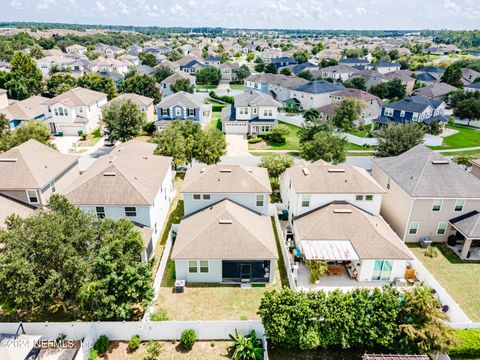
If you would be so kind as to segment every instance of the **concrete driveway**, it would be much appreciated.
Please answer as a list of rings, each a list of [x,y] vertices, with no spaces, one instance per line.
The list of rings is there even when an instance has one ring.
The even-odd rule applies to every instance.
[[[68,151],[75,148],[75,146],[76,142],[81,138],[78,136],[58,136],[53,138],[51,142],[55,145],[58,151],[65,154],[72,153]]]
[[[248,149],[248,145],[247,136],[242,134],[226,134],[227,150],[227,156],[242,156],[249,155]]]

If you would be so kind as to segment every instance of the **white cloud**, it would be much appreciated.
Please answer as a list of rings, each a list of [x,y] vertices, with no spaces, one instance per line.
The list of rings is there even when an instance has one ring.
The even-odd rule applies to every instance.
[[[357,7],[355,10],[355,12],[359,15],[364,15],[368,12],[367,11],[364,7]]]
[[[99,1],[96,1],[96,8],[99,12],[103,13],[107,11],[107,7]]]
[[[450,10],[460,11],[460,8],[457,3],[453,0],[444,0],[444,8]]]

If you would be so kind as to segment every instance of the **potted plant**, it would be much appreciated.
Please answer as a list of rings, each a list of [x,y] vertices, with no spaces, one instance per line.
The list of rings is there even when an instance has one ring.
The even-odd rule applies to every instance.
[[[318,284],[320,280],[320,278],[326,274],[328,270],[328,265],[326,261],[314,260],[308,260],[307,259],[306,264],[310,271],[310,282],[313,284]]]

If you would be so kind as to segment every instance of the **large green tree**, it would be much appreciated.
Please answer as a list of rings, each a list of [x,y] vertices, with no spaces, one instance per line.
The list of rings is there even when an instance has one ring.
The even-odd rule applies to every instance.
[[[468,126],[472,120],[476,120],[480,119],[480,98],[470,97],[459,101],[454,108],[454,115],[462,119],[467,119]]]
[[[345,148],[348,143],[346,139],[337,135],[330,131],[320,131],[315,134],[312,139],[301,144],[302,152],[302,157],[308,160],[314,161],[322,159],[322,160],[336,164],[344,162],[346,157],[346,153]]]
[[[267,169],[269,177],[270,177],[274,186],[278,187],[279,183],[279,177],[283,172],[294,164],[294,160],[291,156],[280,154],[275,154],[267,156],[263,156],[258,166],[262,167]]]
[[[237,71],[237,77],[239,81],[242,81],[249,77],[251,73],[249,68],[247,65],[243,64],[244,65],[241,65]]]
[[[344,85],[348,88],[353,88],[365,91],[367,90],[366,82],[364,78],[356,77],[354,78],[353,78],[344,82]]]
[[[144,96],[149,97],[154,99],[154,104],[158,103],[161,99],[161,95],[159,90],[156,85],[155,78],[151,76],[144,74],[137,74],[129,77],[123,82],[122,87],[122,91],[128,93],[133,93]]]
[[[195,158],[198,162],[203,163],[208,165],[215,164],[219,162],[221,157],[225,154],[226,146],[226,142],[224,134],[216,128],[208,127],[201,131],[199,139],[197,141],[195,154]]]
[[[145,116],[132,101],[128,100],[124,101],[119,101],[115,100],[105,108],[102,113],[102,119],[105,125],[109,135],[108,136],[110,140],[115,141],[119,140],[124,142],[138,135],[141,130],[143,125],[145,122]]]
[[[105,78],[97,74],[91,74],[86,74],[80,77],[77,81],[77,85],[80,87],[85,88],[96,91],[106,93],[109,101],[118,95],[114,82],[111,78]]]
[[[175,81],[175,83],[170,85],[170,88],[173,93],[179,92],[181,91],[191,93],[195,92],[194,91],[194,85],[192,84],[191,83],[189,78],[180,78]]]
[[[52,75],[48,81],[47,80],[46,89],[47,93],[52,97],[60,95],[60,94],[73,88],[77,85],[77,81],[71,74],[65,73],[57,73]]]
[[[333,122],[337,128],[344,131],[348,131],[354,128],[355,124],[355,121],[359,121],[361,117],[361,113],[365,105],[357,99],[353,98],[344,98],[340,103],[336,110],[335,114],[333,118]]]
[[[0,133],[0,152],[6,151],[27,141],[33,139],[50,146],[49,142],[51,134],[50,129],[42,122],[35,120],[24,122],[19,126],[12,130],[10,130],[4,125],[8,123],[2,113],[0,116],[0,123],[3,130]]]
[[[399,124],[392,124],[382,128],[378,133],[378,142],[376,156],[383,157],[396,156],[422,143],[425,132],[418,124],[411,122],[413,123]]]
[[[136,230],[132,222],[126,219],[117,220],[100,219],[91,214],[85,213],[68,202],[63,196],[53,194],[46,209],[37,211],[32,216],[22,219],[14,215],[7,218],[7,229],[0,231],[0,243],[5,244],[5,251],[0,252],[0,301],[3,311],[14,320],[29,321],[44,321],[55,317],[68,320],[131,320],[140,318],[145,308],[153,296],[151,272],[152,262],[141,262],[140,255],[143,248],[143,244],[140,232]]]
[[[6,72],[0,75],[0,86],[8,91],[8,97],[12,99],[23,100],[33,95],[40,94],[43,90],[44,84],[42,75],[35,62],[30,56],[19,51],[17,51],[13,56],[10,62],[11,66],[11,71],[7,73]]]
[[[157,65],[157,60],[154,54],[150,53],[140,53],[139,56],[138,56],[142,64],[148,66],[153,67]]]
[[[159,83],[160,83],[168,77],[174,73],[170,68],[164,65],[159,65],[155,70],[154,74],[155,80]]]
[[[212,66],[208,66],[200,69],[195,72],[196,80],[197,84],[210,85],[208,86],[218,85],[221,79],[221,75],[220,70]]]
[[[462,75],[461,68],[459,64],[455,63],[453,63],[446,68],[444,73],[441,78],[441,81],[451,85],[459,88],[463,88]]]

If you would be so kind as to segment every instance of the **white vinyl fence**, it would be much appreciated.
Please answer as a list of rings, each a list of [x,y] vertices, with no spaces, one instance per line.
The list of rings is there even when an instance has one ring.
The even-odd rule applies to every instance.
[[[275,212],[274,219],[275,225],[277,233],[279,238],[281,250],[283,257],[288,279],[290,289],[296,290],[297,289],[295,279],[294,281],[292,270],[292,265],[290,262],[290,258],[287,251],[285,243],[285,235],[281,227],[280,222],[278,218],[278,216]]]
[[[377,138],[364,138],[354,135],[347,133],[337,133],[347,139],[348,142],[359,146],[369,145],[370,146],[375,146],[379,143]],[[424,135],[423,144],[426,146],[441,146],[443,143],[443,137],[427,134]]]

